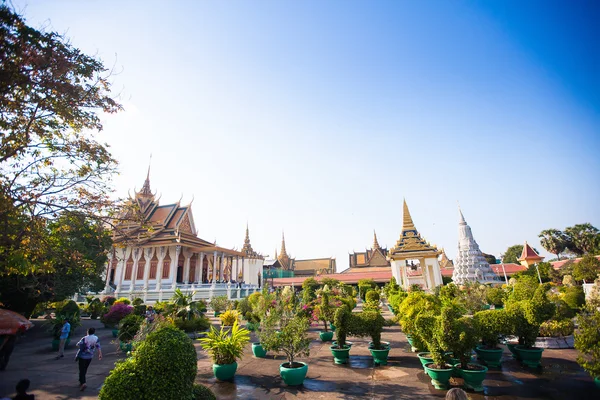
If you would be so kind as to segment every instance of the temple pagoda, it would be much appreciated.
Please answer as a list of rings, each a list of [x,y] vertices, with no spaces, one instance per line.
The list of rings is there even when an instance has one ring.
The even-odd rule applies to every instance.
[[[387,259],[388,249],[380,247],[375,230],[373,233],[373,244],[371,249],[367,249],[363,252],[354,252],[349,254],[349,268],[343,271],[343,273],[368,272],[390,271],[390,263]]]
[[[528,268],[531,265],[533,265],[543,261],[544,257],[540,256],[525,240],[522,253],[518,260],[520,264]]]
[[[403,206],[403,224],[402,231],[399,238],[394,247],[391,248],[388,254],[388,258],[391,263],[392,275],[396,280],[404,289],[408,289],[411,285],[416,284],[420,285],[424,289],[430,291],[436,287],[443,284],[442,277],[439,266],[438,257],[441,253],[436,247],[431,245],[423,239],[414,224],[406,202],[404,199]]]
[[[460,218],[459,225],[459,233],[458,254],[455,261],[452,277],[453,282],[459,284],[463,284],[467,282],[492,283],[498,283],[499,279],[492,269],[480,250],[478,245],[474,238],[470,227],[466,222],[461,210],[459,209]]]

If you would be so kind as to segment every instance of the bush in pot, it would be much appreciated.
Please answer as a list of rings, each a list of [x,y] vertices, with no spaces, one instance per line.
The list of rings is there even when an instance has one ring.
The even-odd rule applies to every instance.
[[[540,327],[543,322],[551,318],[555,312],[555,305],[548,299],[547,294],[548,284],[538,285],[531,300],[524,300],[508,303],[507,309],[513,333],[519,337],[519,345],[515,347],[518,356],[525,365],[535,368],[540,366],[543,349],[534,347],[536,339],[539,334]]]
[[[182,330],[187,333],[202,332],[207,330],[211,325],[209,320],[205,317],[196,317],[198,318],[183,320],[185,319],[174,319],[173,322],[177,328]]]
[[[439,318],[439,323],[435,331],[441,348],[451,351],[455,357],[459,358],[460,362],[455,365],[459,376],[464,379],[464,387],[470,389],[477,391],[483,391],[482,383],[485,378],[487,372],[487,368],[479,364],[471,363],[471,354],[473,349],[479,342],[481,338],[480,331],[477,320],[473,317],[469,316],[462,316],[461,308],[455,305],[451,305],[443,308]]]
[[[229,303],[229,301],[225,295],[221,295],[223,296],[216,296],[212,298],[211,297],[210,303],[209,303],[214,312],[215,317],[216,317],[222,312],[226,310]]]
[[[474,317],[479,327],[482,340],[482,345],[477,346],[475,350],[480,360],[484,361],[486,365],[493,367],[500,367],[500,363],[503,351],[499,346],[501,335],[509,334],[510,330],[510,323],[509,316],[506,311],[502,309],[497,310],[486,310],[477,312]]]
[[[403,332],[406,334],[413,351],[423,351],[427,348],[423,340],[418,334],[415,324],[416,319],[421,312],[428,312],[439,313],[440,307],[440,302],[438,298],[422,291],[412,291],[407,295],[399,306],[397,311],[399,316],[399,322]]]
[[[134,314],[130,314],[124,318],[120,321],[118,338],[120,342],[120,346],[121,350],[127,352],[132,350],[132,346],[131,342],[139,330],[144,319],[143,317]]]
[[[108,312],[101,317],[101,321],[108,327],[116,327],[122,319],[133,312],[133,307],[129,305],[122,303],[116,303],[111,306]]]
[[[544,337],[563,337],[572,335],[574,331],[574,324],[573,320],[569,319],[565,319],[557,320],[552,319],[544,322],[540,325],[539,336]]]
[[[261,334],[261,343],[266,350],[271,350],[284,353],[288,361],[280,364],[280,374],[285,383],[291,386],[300,385],[304,382],[308,369],[308,365],[302,362],[298,362],[296,358],[310,355],[309,348],[310,340],[307,334],[310,323],[307,318],[296,316],[290,318],[290,314],[286,313],[282,318],[278,320],[278,316],[271,316],[264,322]]]
[[[235,310],[227,310],[219,316],[219,320],[220,319],[223,326],[233,326],[235,322],[239,322],[239,313]]]
[[[327,341],[331,341],[333,337],[333,332],[328,331],[328,324],[333,321],[335,308],[332,305],[330,301],[330,294],[326,291],[321,291],[320,298],[317,298],[318,303],[313,308],[312,316],[312,320],[316,322],[322,322],[324,330],[319,333],[320,339],[325,342]]]
[[[432,383],[436,389],[444,389],[448,387],[448,382],[452,372],[452,366],[447,364],[445,360],[445,354],[440,344],[439,337],[436,332],[440,323],[439,318],[431,312],[420,314],[415,322],[415,326],[419,336],[426,344],[428,352],[417,353],[424,369],[432,379]],[[444,372],[444,370],[449,370],[449,372]]]
[[[198,339],[203,349],[209,352],[213,360],[213,371],[216,378],[223,381],[232,379],[237,369],[237,364],[236,360],[241,358],[243,354],[243,349],[250,339],[250,332],[246,329],[239,326],[238,321],[235,321],[234,325],[229,329],[223,326],[218,331],[212,326],[206,337]]]

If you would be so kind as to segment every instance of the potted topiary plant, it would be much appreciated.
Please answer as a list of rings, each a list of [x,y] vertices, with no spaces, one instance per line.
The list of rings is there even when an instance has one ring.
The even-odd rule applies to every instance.
[[[318,304],[314,306],[313,311],[312,318],[315,322],[319,322],[319,321],[323,323],[323,331],[319,331],[319,336],[322,341],[325,342],[331,341],[333,337],[333,331],[328,331],[328,325],[333,319],[333,315],[334,309],[330,303],[330,294],[326,291],[321,291],[319,300]]]
[[[234,376],[237,369],[237,360],[242,357],[244,346],[250,341],[250,332],[244,328],[240,328],[237,319],[230,329],[222,326],[218,332],[212,325],[206,337],[198,339],[201,343],[204,350],[208,351],[213,360],[213,372],[216,378],[222,381],[231,380]]]
[[[223,313],[219,315],[219,319],[220,319],[223,326],[227,326],[228,327],[233,326],[236,321],[239,322],[239,315],[237,311],[235,310],[228,310]]]
[[[451,365],[447,364],[444,351],[442,349],[441,337],[443,333],[441,329],[442,322],[440,318],[430,311],[425,313],[420,314],[415,322],[415,327],[420,337],[425,343],[428,349],[428,357],[422,357],[421,362],[425,371],[431,379],[431,383],[436,389],[443,390],[448,389],[450,377],[452,377],[453,369]]]
[[[419,313],[431,311],[439,313],[440,303],[438,299],[434,296],[427,294],[422,291],[411,291],[402,301],[398,307],[399,322],[403,332],[406,334],[407,338],[413,352],[422,352],[426,350],[426,346],[424,342],[419,336],[415,326],[415,322]]]
[[[461,309],[453,304],[443,308],[439,320],[439,324],[436,328],[435,335],[436,333],[441,348],[451,351],[454,356],[459,358],[460,362],[454,366],[459,376],[464,379],[464,387],[470,389],[477,391],[483,391],[482,383],[486,376],[487,372],[487,367],[471,362],[471,356],[473,348],[478,344],[481,338],[477,321],[472,316],[462,316]]]
[[[338,328],[336,332],[336,339],[330,347],[331,352],[334,357],[334,364],[346,364],[348,361],[351,345],[346,340],[348,329],[348,322],[351,312],[345,304],[335,311],[334,318],[335,323]]]
[[[214,316],[217,317],[221,314],[221,312],[225,311],[229,302],[229,301],[225,295],[221,295],[223,296],[216,296],[212,298],[211,297],[210,303],[209,303],[214,312]]]
[[[305,378],[308,370],[308,365],[303,362],[298,362],[296,358],[309,355],[309,348],[310,340],[307,335],[307,332],[310,324],[308,319],[304,317],[295,316],[291,318],[284,316],[279,322],[279,330],[277,330],[277,323],[276,318],[269,317],[266,322],[261,335],[261,343],[265,349],[274,351],[283,352],[287,358],[287,362],[280,364],[280,376],[287,385],[294,386],[303,384]]]
[[[500,367],[500,363],[503,351],[498,345],[499,344],[501,335],[507,334],[510,330],[509,319],[507,312],[502,309],[497,309],[493,310],[486,310],[477,312],[474,316],[480,329],[482,340],[482,344],[477,346],[475,350],[479,359],[483,361],[487,366],[494,367]]]
[[[539,334],[541,324],[553,316],[555,309],[555,305],[548,298],[546,294],[547,288],[547,284],[539,285],[531,299],[518,301],[508,302],[507,309],[512,332],[519,337],[519,344],[514,349],[517,353],[520,360],[527,366],[533,368],[539,367],[542,355],[544,349],[534,347],[536,339]]]
[[[577,316],[577,321],[578,329],[574,332],[575,347],[579,352],[577,361],[594,379],[596,384],[600,389],[600,311],[596,308],[588,306],[586,310]]]

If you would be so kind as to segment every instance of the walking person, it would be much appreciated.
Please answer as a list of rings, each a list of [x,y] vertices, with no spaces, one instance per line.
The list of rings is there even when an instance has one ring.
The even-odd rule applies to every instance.
[[[29,389],[30,385],[30,380],[28,379],[23,379],[17,383],[16,388],[17,395],[12,399],[15,400],[35,400],[35,396],[32,394],[27,394],[27,390]]]
[[[57,360],[64,357],[64,350],[66,342],[70,334],[71,326],[67,318],[65,321],[61,329],[60,340],[59,349],[59,353],[57,357],[55,359]]]
[[[98,351],[98,360],[102,360],[102,354],[99,339],[95,334],[95,328],[92,327],[88,329],[88,335],[82,338],[77,344],[79,349],[76,355],[76,360],[79,364],[79,374],[80,390],[83,391],[87,387],[86,382],[86,374],[89,366],[93,358],[96,348]]]

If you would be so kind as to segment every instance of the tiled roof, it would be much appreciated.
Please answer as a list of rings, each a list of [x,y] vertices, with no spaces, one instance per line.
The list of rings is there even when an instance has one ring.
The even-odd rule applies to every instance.
[[[314,277],[317,281],[319,281],[324,278],[332,278],[348,284],[356,284],[361,279],[373,279],[375,282],[382,283],[388,282],[392,278],[391,269],[387,272],[358,273],[336,274],[326,274]],[[294,277],[292,278],[277,278],[273,279],[274,286],[291,286],[292,284],[295,286],[300,286],[307,277]]]
[[[567,262],[572,261],[575,263],[578,263],[583,258],[577,258],[573,259],[569,259],[557,261],[550,262],[550,263],[553,267],[553,268],[557,270],[563,267]],[[596,256],[597,259],[600,260],[600,256]]]
[[[544,257],[539,256],[531,246],[526,242],[525,243],[522,253],[519,259],[518,258],[519,261],[530,260],[540,260],[544,258]]]
[[[490,264],[490,266],[495,273],[503,279],[504,270],[508,277],[518,272],[526,270],[528,268],[519,264],[511,263],[506,263],[504,264]],[[445,268],[441,270],[442,276],[448,277],[452,277],[453,272],[455,268]]]

